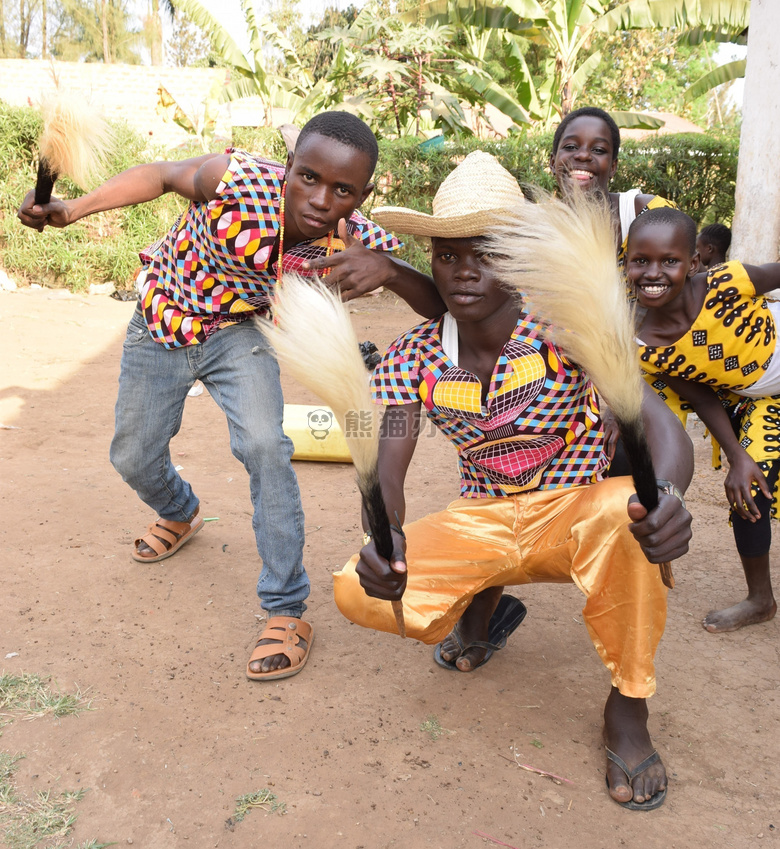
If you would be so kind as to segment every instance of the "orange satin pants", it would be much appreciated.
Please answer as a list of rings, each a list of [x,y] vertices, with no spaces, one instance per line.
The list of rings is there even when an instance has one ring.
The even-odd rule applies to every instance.
[[[655,693],[654,656],[665,626],[667,590],[661,580],[658,566],[648,562],[628,528],[627,501],[633,490],[630,478],[614,478],[586,486],[529,492],[502,498],[460,498],[443,510],[406,526],[408,582],[403,601],[407,635],[430,645],[439,642],[450,632],[476,594],[491,587],[535,583],[575,583],[586,597],[583,617],[594,645],[611,674],[612,684],[628,697],[645,698]],[[355,570],[357,554],[334,577],[335,600],[342,613],[353,622],[376,630],[398,633],[390,602],[368,597],[361,587]]]

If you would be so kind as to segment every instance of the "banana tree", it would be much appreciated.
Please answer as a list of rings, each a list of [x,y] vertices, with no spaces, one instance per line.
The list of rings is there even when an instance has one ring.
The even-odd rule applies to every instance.
[[[570,111],[601,60],[601,53],[590,48],[597,24],[608,8],[608,0],[509,0],[472,3],[461,0],[432,0],[422,5],[416,15],[430,25],[450,21],[462,32],[469,33],[485,28],[499,30],[506,66],[511,72],[511,83],[501,86],[473,67],[467,67],[465,80],[484,100],[509,116],[517,123],[538,123],[546,127]],[[536,84],[525,59],[527,41],[547,48],[549,56],[544,65],[543,83]],[[621,113],[629,125],[656,128],[664,124],[657,119],[632,113]],[[399,16],[403,21],[412,13]]]
[[[255,96],[260,98],[265,110],[264,124],[271,125],[273,108],[289,109],[295,114],[316,108],[319,91],[310,72],[302,66],[292,45],[273,23],[261,17],[256,8],[254,0],[240,0],[249,39],[249,54],[245,55],[224,26],[197,0],[175,0],[176,8],[203,30],[214,51],[226,65],[230,74],[230,80],[222,89],[219,96],[220,102],[228,102]],[[288,76],[267,72],[266,67],[269,49],[274,49],[284,54]]]
[[[603,16],[596,25],[597,30],[610,33],[616,29],[672,28],[682,31],[681,41],[691,44],[697,44],[703,41],[728,42],[746,44],[750,15],[750,0],[632,0],[621,4]],[[746,60],[736,60],[713,69],[691,84],[683,95],[686,100],[691,100],[722,84],[744,77]]]
[[[399,16],[403,20],[412,15],[429,23],[451,22],[463,32],[486,28],[501,31],[506,65],[512,72],[511,84],[500,86],[472,73],[466,77],[484,99],[518,121],[515,115],[524,114],[536,122],[548,125],[571,109],[601,60],[600,52],[591,50],[592,38],[598,34],[610,34],[622,29],[676,28],[688,43],[694,44],[704,40],[743,41],[749,20],[749,0],[628,0],[611,9],[608,0],[487,0],[476,3],[463,0],[430,0],[417,11]],[[716,84],[735,78],[744,72],[744,62],[737,62],[714,70],[692,84],[685,96],[691,99]],[[544,81],[536,86],[524,57],[523,39],[546,46],[551,57],[544,65]],[[648,116],[624,112],[614,116],[621,126],[657,128],[663,123]]]

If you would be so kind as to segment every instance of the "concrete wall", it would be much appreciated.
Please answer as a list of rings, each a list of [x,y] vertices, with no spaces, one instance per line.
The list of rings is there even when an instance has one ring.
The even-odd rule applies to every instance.
[[[170,149],[193,139],[168,117],[158,113],[158,87],[162,84],[176,99],[189,116],[202,118],[203,102],[214,81],[224,82],[226,69],[175,68],[117,64],[52,62],[41,60],[0,59],[0,100],[18,106],[37,106],[42,95],[55,90],[55,76],[61,88],[83,94],[84,99],[99,107],[108,118],[122,118],[154,144]],[[264,123],[264,112],[259,99],[251,98],[232,104],[225,104],[220,107],[217,129],[219,135],[230,138],[233,125],[255,125]],[[275,122],[283,123],[288,116],[274,113]]]

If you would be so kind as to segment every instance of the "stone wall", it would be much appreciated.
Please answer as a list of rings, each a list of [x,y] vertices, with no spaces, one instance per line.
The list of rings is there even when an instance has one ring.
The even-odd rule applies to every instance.
[[[192,140],[192,136],[173,122],[170,116],[158,112],[158,87],[163,85],[191,118],[202,119],[203,103],[213,84],[225,81],[226,70],[92,63],[51,62],[42,60],[0,59],[0,100],[16,106],[36,106],[44,94],[52,92],[57,84],[63,89],[76,92],[101,109],[108,118],[123,118],[136,130],[156,145],[171,149]],[[264,111],[258,98],[248,98],[237,103],[221,105],[218,118],[217,135],[230,139],[233,126],[256,125],[263,122]],[[275,114],[276,123],[282,124],[289,116]]]

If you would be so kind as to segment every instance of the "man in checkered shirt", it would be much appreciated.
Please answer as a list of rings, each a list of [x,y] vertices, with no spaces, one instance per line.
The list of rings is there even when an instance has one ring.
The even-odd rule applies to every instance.
[[[385,285],[426,315],[440,314],[444,308],[429,278],[389,255],[400,243],[356,211],[373,190],[372,176],[378,156],[377,141],[366,123],[344,111],[319,114],[304,127],[284,167],[238,150],[177,162],[160,162],[130,168],[83,197],[36,206],[31,191],[18,213],[21,221],[32,228],[63,227],[93,213],[149,201],[171,191],[191,202],[175,225],[153,246],[141,253],[143,268],[138,280],[139,302],[124,343],[111,461],[125,480],[159,516],[134,544],[133,559],[152,564],[172,555],[202,528],[198,497],[172,464],[168,443],[179,430],[187,392],[199,378],[227,416],[232,451],[249,472],[256,546],[263,562],[256,590],[269,620],[246,667],[248,678],[271,680],[296,674],[306,664],[313,637],[312,627],[301,619],[310,585],[303,563],[304,521],[297,481],[290,462],[294,447],[282,430],[283,399],[276,359],[264,336],[248,318],[267,311],[282,270],[309,274],[326,269],[346,300]]]

